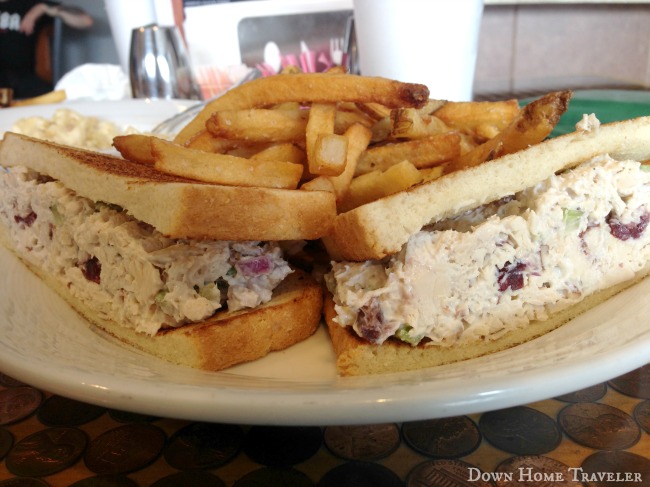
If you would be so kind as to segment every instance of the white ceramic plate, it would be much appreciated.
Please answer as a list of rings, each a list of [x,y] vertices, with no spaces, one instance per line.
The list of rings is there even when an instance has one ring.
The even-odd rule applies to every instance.
[[[198,102],[185,100],[166,100],[131,99],[127,100],[105,101],[85,101],[77,100],[69,101],[58,104],[38,105],[0,109],[0,135],[9,130],[17,119],[37,116],[50,118],[55,111],[62,108],[73,110],[83,115],[99,117],[113,122],[123,129],[129,126],[142,131],[151,129],[158,123],[174,115],[183,111],[189,106]]]
[[[167,417],[195,420],[252,424],[349,424],[415,420],[474,413],[532,402],[577,390],[628,372],[650,361],[650,279],[645,280],[546,336],[507,351],[462,363],[413,372],[361,378],[338,378],[334,368],[334,356],[324,327],[305,342],[252,363],[234,367],[224,372],[209,373],[171,365],[124,347],[89,325],[7,251],[0,249],[0,370],[35,386],[76,399],[115,408]],[[119,122],[130,117],[144,119],[141,102],[94,103],[93,112]],[[3,109],[0,113],[0,129],[8,123]],[[151,107],[157,118],[160,114],[157,104]]]

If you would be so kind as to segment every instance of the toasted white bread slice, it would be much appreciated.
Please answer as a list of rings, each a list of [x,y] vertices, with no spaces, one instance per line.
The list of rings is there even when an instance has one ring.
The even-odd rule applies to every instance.
[[[89,199],[121,206],[137,219],[151,225],[167,237],[219,240],[257,240],[266,241],[316,239],[327,233],[331,227],[336,213],[335,198],[330,192],[231,186],[202,183],[172,176],[156,171],[153,167],[128,161],[111,155],[63,146],[13,133],[6,133],[0,147],[0,167],[24,166],[62,182],[64,186]]]
[[[25,259],[17,252],[6,227],[0,225],[0,244],[8,249],[84,318],[122,342],[171,363],[211,371],[221,370],[236,364],[251,361],[265,356],[273,351],[281,350],[300,342],[312,335],[320,324],[323,301],[323,293],[321,285],[299,269],[290,275],[274,290],[272,300],[255,308],[232,312],[220,311],[205,321],[174,328],[164,329],[152,336],[137,332],[118,323],[107,319],[87,304],[75,297],[63,280],[59,279]]]
[[[516,193],[563,170],[567,169],[600,154],[607,154],[616,159],[628,159],[643,161],[650,159],[650,116],[602,125],[596,129],[572,133],[551,139],[519,152],[504,156],[471,168],[451,173],[440,178],[358,207],[336,217],[331,234],[323,239],[329,254],[335,260],[361,261],[381,258],[399,251],[411,235],[427,225],[458,214],[475,207]]]

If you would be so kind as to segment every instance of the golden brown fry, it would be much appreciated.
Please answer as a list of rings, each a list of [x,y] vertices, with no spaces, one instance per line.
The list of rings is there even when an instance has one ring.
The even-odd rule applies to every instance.
[[[155,160],[152,151],[151,140],[153,137],[148,135],[138,134],[132,134],[128,135],[115,136],[113,140],[113,145],[118,152],[126,159],[135,162],[147,164],[154,164]]]
[[[424,176],[415,166],[408,161],[403,161],[383,171],[373,171],[354,178],[350,183],[349,190],[337,206],[338,212],[346,212],[356,207],[406,189],[422,181]]]
[[[314,191],[327,191],[335,194],[335,189],[330,177],[324,176],[319,176],[315,178],[308,181],[301,185],[300,189]]]
[[[334,134],[335,121],[337,109],[336,104],[330,103],[314,103],[309,110],[309,115],[305,130],[305,137],[306,149],[309,171],[312,174],[323,174],[321,171],[321,161],[317,160],[316,147],[317,141],[321,135]]]
[[[265,148],[250,156],[250,159],[256,160],[279,161],[290,162],[296,164],[305,164],[306,158],[305,151],[291,143],[278,143]]]
[[[344,74],[348,73],[347,67],[346,67],[342,65],[336,65],[329,67],[325,72],[325,73],[330,74]]]
[[[191,179],[218,184],[257,187],[296,189],[303,171],[302,165],[278,161],[250,160],[228,155],[211,153],[190,149],[183,146],[162,140],[153,138],[151,142],[152,152],[155,158],[155,168],[160,171]]]
[[[542,141],[550,134],[567,108],[573,92],[568,90],[549,93],[525,106],[508,126],[496,136],[463,155],[445,166],[445,173],[475,166],[489,160],[508,154],[513,153]]]
[[[247,159],[251,158],[260,152],[265,150],[270,145],[266,143],[261,143],[259,144],[245,145],[241,145],[222,153],[226,154]]]
[[[369,116],[376,121],[383,119],[391,116],[391,108],[385,106],[378,103],[374,103],[357,103],[356,105],[361,111]]]
[[[348,74],[310,73],[299,73],[290,75],[279,75],[256,79],[243,84],[227,92],[207,105],[196,117],[185,126],[175,138],[175,143],[184,144],[204,130],[206,122],[214,113],[226,110],[238,110],[262,107],[290,101],[324,103],[349,102],[376,102],[391,107],[418,107],[427,102],[429,93],[427,87],[421,84],[406,83],[379,77],[366,77]]]
[[[13,100],[11,104],[12,107],[17,107],[38,105],[59,103],[67,99],[67,95],[65,90],[55,90],[41,95],[30,98],[18,100]]]
[[[430,181],[436,179],[440,177],[444,174],[444,166],[440,165],[442,166],[438,166],[422,169],[418,169],[422,177],[422,182]]]
[[[493,137],[508,126],[514,119],[520,111],[519,102],[515,99],[501,101],[465,102],[449,102],[445,103],[431,113],[447,124],[451,128],[460,130],[486,140]]]
[[[400,142],[394,142],[373,146],[363,153],[358,163],[355,175],[361,175],[375,170],[384,171],[390,167],[408,159],[417,169],[429,167],[458,158],[461,153],[461,136],[456,132],[447,132],[441,134]]]
[[[391,111],[391,124],[392,122],[391,135],[392,138],[402,138],[415,139],[447,132],[451,130],[448,125],[436,116],[424,114],[418,110],[413,108],[400,108]]]
[[[214,137],[257,142],[291,142],[305,140],[305,128],[307,124],[307,115],[306,110],[268,109],[248,109],[246,110],[228,110],[215,113],[206,123],[206,128]]]
[[[348,139],[345,135],[331,134],[320,134],[317,139],[313,151],[313,159],[309,166],[309,173],[314,174],[333,176],[337,176],[344,172],[347,159]]]
[[[190,140],[184,145],[189,148],[206,152],[219,153],[224,153],[234,149],[242,145],[242,142],[228,139],[215,137],[207,131],[203,131],[195,137]]]
[[[393,127],[392,122],[390,116],[380,120],[373,124],[371,128],[372,132],[372,142],[375,143],[382,142],[390,139]]]
[[[366,127],[360,124],[355,124],[348,129],[344,135],[348,140],[348,149],[346,157],[345,168],[341,175],[328,177],[334,186],[334,191],[337,197],[337,202],[342,200],[348,189],[355,172],[358,161],[361,155],[367,148],[372,136],[372,132]]]
[[[422,107],[417,110],[423,115],[430,115],[434,114],[437,110],[449,102],[447,100],[433,99],[429,99]]]
[[[286,65],[288,66],[284,66],[280,72],[281,75],[285,75],[288,74],[292,75],[296,74],[301,73],[303,72],[301,68],[299,66],[295,65]]]
[[[352,124],[359,123],[369,128],[370,128],[375,124],[374,120],[355,106],[350,107],[349,105],[345,106],[338,105],[335,122],[334,133],[339,134],[343,134]]]

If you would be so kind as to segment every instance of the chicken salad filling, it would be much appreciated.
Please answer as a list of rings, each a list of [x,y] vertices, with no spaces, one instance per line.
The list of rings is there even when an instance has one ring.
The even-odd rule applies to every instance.
[[[2,197],[0,219],[9,232],[18,253],[32,264],[55,276],[79,300],[90,305],[99,316],[117,321],[140,332],[152,335],[162,328],[175,327],[207,319],[220,309],[236,310],[255,307],[270,300],[275,287],[292,271],[277,244],[264,242],[199,241],[167,238],[152,227],[133,218],[121,208],[80,197],[57,181],[44,177],[24,167],[14,167],[0,172],[0,193]]]
[[[606,156],[599,156],[510,197],[433,225],[413,235],[398,254],[380,261],[334,263],[325,281],[333,295],[339,325],[352,327],[359,336],[372,343],[379,344],[392,337],[414,345],[419,343],[449,346],[462,339],[495,339],[534,320],[545,320],[554,312],[578,302],[588,295],[633,278],[650,261],[650,174],[646,167],[635,161],[618,161]]]

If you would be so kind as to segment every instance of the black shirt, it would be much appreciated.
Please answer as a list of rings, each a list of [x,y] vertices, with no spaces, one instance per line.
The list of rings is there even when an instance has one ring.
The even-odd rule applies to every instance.
[[[38,3],[57,5],[58,2],[31,0],[8,0],[0,2],[0,84],[14,88],[15,92],[21,90],[21,78],[26,84],[30,83],[26,78],[34,77],[37,32],[53,19],[47,15],[43,15],[39,18],[31,35],[20,32],[19,28],[25,14]],[[38,90],[43,91],[46,87]]]

